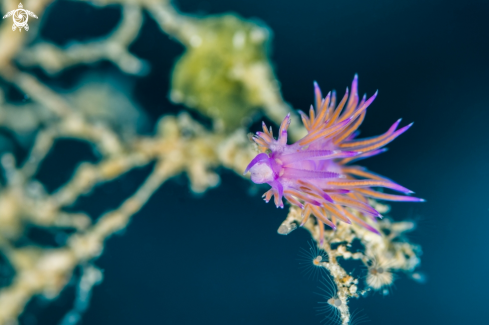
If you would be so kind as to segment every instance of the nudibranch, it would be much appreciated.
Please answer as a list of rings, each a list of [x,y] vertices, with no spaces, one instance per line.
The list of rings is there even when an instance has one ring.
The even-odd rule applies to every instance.
[[[287,130],[291,121],[289,113],[281,124],[277,140],[273,136],[273,132],[262,122],[263,132],[257,132],[253,139],[261,151],[250,163],[244,173],[250,172],[252,181],[257,184],[268,183],[272,188],[263,195],[266,203],[273,197],[277,207],[283,208],[283,198],[302,209],[302,225],[307,221],[311,214],[315,217],[320,228],[322,239],[325,224],[335,230],[338,220],[350,224],[352,221],[373,232],[379,234],[378,230],[352,210],[356,210],[365,217],[375,220],[383,216],[369,204],[368,198],[383,200],[421,202],[425,200],[413,196],[389,194],[374,190],[374,188],[386,188],[405,194],[414,193],[408,189],[384,177],[369,171],[362,167],[349,164],[355,161],[376,155],[387,150],[383,147],[410,128],[412,123],[399,129],[400,119],[393,124],[385,133],[379,136],[365,139],[356,139],[358,129],[365,117],[367,109],[377,96],[377,91],[372,97],[359,99],[357,92],[358,76],[356,74],[351,87],[351,93],[347,90],[340,102],[336,105],[336,95],[333,90],[323,99],[319,86],[314,82],[315,108],[311,105],[309,116],[299,111],[308,134],[294,144],[287,144]]]

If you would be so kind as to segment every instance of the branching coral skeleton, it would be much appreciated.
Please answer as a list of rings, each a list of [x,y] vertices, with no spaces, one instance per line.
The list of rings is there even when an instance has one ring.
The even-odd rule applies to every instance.
[[[15,323],[31,298],[39,294],[53,300],[67,284],[78,266],[83,270],[78,289],[78,299],[72,311],[66,315],[63,324],[75,324],[87,307],[92,287],[102,280],[100,272],[90,263],[103,253],[105,241],[112,235],[124,229],[133,215],[141,209],[155,191],[168,179],[183,172],[188,174],[193,192],[201,192],[219,184],[219,177],[213,170],[220,165],[242,174],[254,154],[253,147],[247,139],[243,121],[250,118],[260,107],[269,118],[278,124],[291,108],[284,102],[266,52],[266,45],[270,32],[266,27],[233,15],[206,17],[192,17],[180,13],[166,0],[95,0],[83,2],[99,6],[118,4],[122,9],[122,21],[109,35],[95,41],[73,44],[65,49],[43,41],[30,46],[29,41],[36,38],[40,22],[33,22],[28,33],[12,33],[10,25],[2,24],[0,31],[0,79],[22,91],[30,101],[20,104],[8,103],[0,88],[0,126],[12,132],[28,149],[27,158],[19,162],[8,152],[3,154],[0,160],[5,182],[0,190],[0,249],[16,271],[11,285],[0,289],[0,325]],[[137,36],[142,26],[143,11],[147,12],[163,32],[183,44],[187,49],[173,73],[172,99],[190,106],[213,119],[215,129],[208,131],[184,113],[160,118],[154,136],[143,136],[135,132],[124,135],[116,125],[121,122],[109,114],[95,115],[86,102],[72,99],[82,95],[100,99],[100,111],[110,110],[116,96],[102,92],[95,96],[94,83],[74,89],[68,94],[57,93],[23,68],[38,66],[50,74],[55,74],[70,66],[108,60],[126,74],[142,75],[151,69],[151,65],[129,52],[128,47]],[[329,262],[317,260],[317,264],[329,271],[337,288],[337,294],[341,301],[340,315],[344,325],[349,321],[348,299],[358,296],[357,281],[338,264],[338,258],[365,260],[371,257],[393,261],[388,268],[411,273],[418,264],[419,248],[401,239],[410,226],[405,223],[391,223],[387,218],[378,223],[380,232],[389,228],[390,236],[379,236],[357,225],[338,224],[336,231],[322,231],[311,217],[302,227],[310,231],[316,242],[322,241]],[[94,223],[87,214],[68,212],[64,210],[98,185],[116,179],[132,169],[154,163],[154,169],[140,187],[117,208],[104,214]],[[86,141],[102,156],[98,163],[82,163],[74,171],[70,180],[50,194],[34,177],[56,140],[67,138]],[[54,228],[71,228],[73,232],[60,249],[35,246],[17,248],[13,243],[24,234],[29,225]],[[207,87],[208,81],[195,78],[191,71],[213,71],[216,67],[207,64],[207,57],[220,56],[226,63],[223,73],[213,80],[214,87]],[[287,218],[279,229],[279,233],[288,234],[303,222],[300,209],[291,207]],[[40,21],[44,19],[46,8],[53,0],[25,0],[24,6],[38,15]],[[246,108],[243,114],[231,114],[221,107],[216,111],[210,106],[224,99],[233,106]],[[358,238],[365,246],[365,255],[348,252],[348,245]],[[291,138],[300,139],[306,131],[294,122],[288,130]],[[1,3],[2,13],[17,8],[17,1],[7,0]],[[372,201],[371,205],[381,214],[386,208]],[[224,52],[230,43],[237,50]],[[138,111],[130,99],[126,98],[133,111]],[[206,92],[206,100],[200,95],[203,88]],[[290,116],[291,120],[298,122],[298,117]],[[234,85],[227,88],[220,85]],[[192,66],[196,62],[202,65]]]
[[[321,247],[328,256],[328,261],[317,263],[330,274],[335,286],[334,295],[342,301],[341,307],[334,310],[339,313],[342,325],[350,324],[351,316],[348,306],[349,299],[358,298],[371,290],[377,290],[391,286],[393,278],[376,280],[372,283],[364,277],[358,277],[346,271],[340,261],[353,259],[363,263],[368,274],[372,272],[372,267],[376,265],[378,274],[380,264],[385,266],[387,271],[405,273],[410,276],[420,262],[421,248],[407,240],[405,234],[413,229],[413,224],[409,222],[393,222],[387,217],[377,223],[381,236],[371,232],[365,228],[354,223],[350,225],[345,223],[339,223],[336,230],[326,230],[322,235],[318,225],[313,219],[309,219],[302,227],[310,232],[318,246],[322,236],[324,236],[324,241]],[[302,210],[298,207],[292,206],[286,219],[278,229],[292,229],[302,222]],[[384,213],[388,212],[389,207],[374,201],[369,201],[377,211]],[[350,248],[355,240],[359,240],[364,246],[363,252],[352,252]],[[326,304],[327,300],[323,299],[322,304]],[[313,263],[316,257],[312,257],[311,263]],[[360,218],[360,212],[356,212]],[[391,233],[387,237],[385,233]],[[374,259],[376,264],[372,264]]]

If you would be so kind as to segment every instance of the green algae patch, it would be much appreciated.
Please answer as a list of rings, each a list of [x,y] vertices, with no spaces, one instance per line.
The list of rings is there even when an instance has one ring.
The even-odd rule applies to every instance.
[[[190,36],[186,51],[176,64],[172,74],[172,89],[170,95],[172,102],[181,103],[213,119],[215,128],[230,131],[250,121],[250,116],[264,105],[263,95],[257,81],[264,76],[269,80],[274,78],[270,66],[268,56],[268,46],[271,32],[265,26],[256,22],[245,20],[233,14],[228,14],[199,19],[194,21],[194,34]]]

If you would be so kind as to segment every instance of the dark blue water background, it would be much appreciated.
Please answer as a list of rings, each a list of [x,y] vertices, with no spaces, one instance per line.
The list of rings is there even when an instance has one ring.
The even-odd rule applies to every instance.
[[[489,218],[488,184],[489,180],[489,39],[489,2],[473,0],[461,1],[422,0],[375,1],[357,0],[292,1],[288,0],[179,0],[176,5],[187,13],[212,14],[233,11],[247,18],[258,18],[273,29],[272,59],[285,99],[296,108],[307,108],[312,101],[312,81],[317,80],[324,91],[335,88],[341,94],[356,72],[360,77],[359,91],[371,95],[379,88],[379,97],[370,108],[361,130],[363,136],[373,136],[384,132],[398,118],[403,117],[403,125],[415,121],[414,127],[391,144],[387,153],[363,162],[367,167],[391,178],[427,199],[427,203],[393,203],[391,215],[395,220],[409,219],[418,221],[418,230],[409,237],[424,248],[421,269],[428,277],[427,284],[418,284],[401,275],[391,295],[384,297],[379,294],[352,301],[352,309],[362,309],[374,324],[489,324],[487,301],[489,264],[487,257]],[[300,273],[297,259],[300,246],[307,248],[308,233],[299,230],[284,238],[275,232],[287,213],[260,199],[261,192],[250,196],[250,182],[221,168],[222,185],[199,196],[191,194],[185,175],[164,184],[134,218],[124,234],[112,237],[107,243],[104,254],[96,263],[104,272],[105,281],[94,289],[92,303],[81,323],[90,325],[181,324],[199,325],[266,324],[319,324],[321,319],[314,308],[318,306],[318,283]],[[168,101],[170,68],[184,48],[160,32],[154,21],[145,13],[144,28],[130,50],[152,64],[151,74],[141,78],[124,76],[108,62],[71,68],[55,78],[45,76],[38,68],[31,71],[54,87],[69,88],[86,72],[96,71],[135,83],[133,96],[154,122],[160,115],[177,112],[183,108]],[[58,1],[45,13],[48,17],[42,29],[41,37],[63,45],[70,39],[86,40],[106,34],[119,20],[119,7],[94,8],[86,4]],[[95,216],[115,207],[136,189],[153,166],[149,166],[130,173],[123,178],[98,188],[78,204]],[[84,144],[59,142],[40,176],[52,188],[68,179],[77,159],[95,159]],[[22,324],[56,325],[72,304],[74,289],[68,287],[57,301],[49,304],[35,298],[22,318]]]

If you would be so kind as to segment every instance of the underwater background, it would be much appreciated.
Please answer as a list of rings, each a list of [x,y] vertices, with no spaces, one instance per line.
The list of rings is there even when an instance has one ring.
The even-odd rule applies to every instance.
[[[317,81],[324,92],[335,88],[341,96],[355,74],[359,73],[359,93],[371,95],[378,89],[379,93],[360,129],[367,138],[382,133],[401,116],[404,123],[416,122],[412,128],[389,145],[389,152],[363,161],[364,166],[414,190],[426,203],[391,203],[391,219],[416,221],[417,229],[408,235],[409,240],[423,247],[419,271],[426,275],[426,283],[418,283],[400,274],[390,295],[374,294],[350,301],[351,308],[368,316],[371,324],[489,324],[487,294],[489,290],[487,250],[489,219],[488,187],[489,179],[489,80],[489,2],[473,0],[464,1],[428,0],[368,1],[208,0],[180,0],[173,3],[186,14],[205,15],[233,12],[247,19],[258,19],[273,31],[270,47],[271,60],[285,100],[294,108],[306,110],[313,101],[313,81]],[[79,324],[214,324],[319,324],[323,318],[316,310],[321,299],[318,281],[303,274],[299,266],[299,250],[309,246],[309,233],[298,229],[286,237],[276,232],[287,212],[264,203],[260,197],[264,189],[222,167],[218,171],[221,178],[220,185],[197,195],[190,191],[187,177],[183,174],[165,183],[133,218],[126,230],[108,239],[103,255],[94,263],[103,271],[104,281],[93,289],[90,305]],[[129,50],[152,65],[147,75],[137,77],[125,75],[107,61],[71,67],[56,76],[49,76],[35,67],[29,71],[60,92],[71,87],[86,73],[93,73],[125,89],[147,115],[141,129],[150,134],[159,116],[189,109],[170,102],[170,72],[185,47],[159,31],[153,19],[145,12],[143,28]],[[83,41],[106,34],[121,18],[118,5],[99,8],[81,2],[57,1],[46,9],[40,36],[61,46],[74,39]],[[88,144],[71,140],[57,141],[43,164],[38,178],[49,189],[54,189],[71,177],[72,170],[80,160],[95,161],[96,157]],[[95,217],[118,206],[150,173],[152,165],[132,170],[117,180],[103,184],[77,202],[77,207]],[[54,302],[35,297],[20,316],[20,325],[58,324],[73,304],[76,287],[68,285]],[[48,244],[51,235],[40,230],[33,237]],[[25,153],[21,147],[14,147],[13,151],[21,160]],[[261,118],[257,116],[249,131],[257,131]],[[206,124],[206,118],[191,110],[192,116]]]

